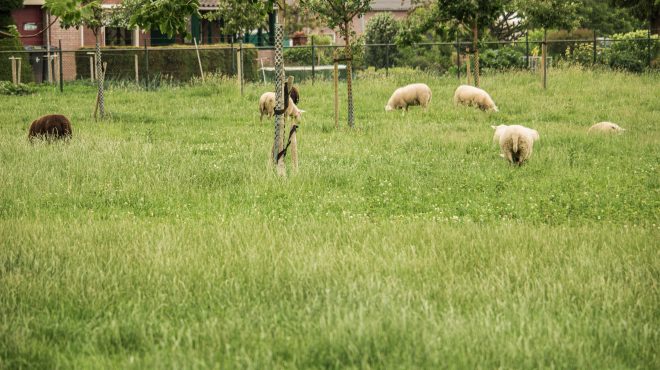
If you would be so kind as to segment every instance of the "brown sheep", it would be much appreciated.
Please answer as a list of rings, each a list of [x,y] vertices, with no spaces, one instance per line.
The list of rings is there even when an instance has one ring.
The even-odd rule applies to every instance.
[[[71,137],[72,133],[71,123],[65,116],[57,114],[55,115],[45,115],[32,122],[29,131],[28,138],[31,140],[38,137],[45,137],[49,139],[58,139],[62,138],[67,139]]]

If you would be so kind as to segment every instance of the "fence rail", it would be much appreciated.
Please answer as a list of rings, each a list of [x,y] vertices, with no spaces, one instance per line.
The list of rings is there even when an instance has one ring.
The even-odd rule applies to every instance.
[[[242,63],[243,79],[247,81],[272,81],[270,69],[273,65],[273,47],[245,45],[237,43],[224,45],[199,45],[198,49],[193,46],[121,47],[104,48],[102,58],[107,64],[106,79],[111,80],[131,81],[146,85],[167,79],[174,81],[187,81],[200,75],[200,69],[205,74],[212,73],[235,77],[239,70],[237,63]],[[387,76],[390,67],[406,67],[426,70],[434,73],[460,76],[465,72],[467,56],[472,52],[473,45],[471,40],[462,39],[451,42],[424,42],[406,46],[391,44],[368,44],[356,45],[352,63],[357,71],[372,67],[385,70]],[[607,66],[638,71],[660,68],[660,39],[648,37],[623,40],[608,38],[547,40],[548,55],[554,65],[561,61],[589,66]],[[0,80],[12,80],[16,74],[20,74],[22,82],[59,83],[66,81],[95,79],[95,57],[90,49],[69,50],[51,49],[0,51]],[[506,69],[534,69],[534,63],[530,63],[538,58],[543,40],[533,40],[522,38],[515,41],[483,41],[479,43],[481,68],[486,71],[494,71]],[[335,57],[345,47],[340,45],[298,45],[284,48],[285,65],[295,67],[310,67],[289,69],[299,79],[329,77]],[[21,70],[15,64],[20,58]]]

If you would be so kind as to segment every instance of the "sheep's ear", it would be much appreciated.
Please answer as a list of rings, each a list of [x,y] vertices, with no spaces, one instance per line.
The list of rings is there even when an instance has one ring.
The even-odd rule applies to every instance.
[[[495,126],[491,125],[490,127],[495,130],[497,129],[497,126]]]
[[[303,110],[300,110],[299,109],[300,113],[303,113],[307,111]]]

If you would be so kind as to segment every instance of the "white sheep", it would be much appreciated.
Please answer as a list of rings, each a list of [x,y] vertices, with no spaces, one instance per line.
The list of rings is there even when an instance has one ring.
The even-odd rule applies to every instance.
[[[470,106],[473,105],[484,111],[491,111],[498,112],[499,110],[490,96],[487,92],[477,87],[466,85],[461,85],[456,90],[454,96],[454,105],[463,104]]]
[[[412,106],[419,105],[426,109],[431,100],[432,94],[431,89],[426,84],[420,83],[415,83],[396,89],[388,101],[384,111],[391,111],[397,109],[403,109],[404,113],[408,110],[408,106]]]
[[[521,165],[531,157],[534,142],[540,139],[539,133],[535,130],[519,125],[500,125],[498,126],[491,126],[495,131],[493,138],[495,142],[499,143],[501,152],[500,156],[504,157],[511,163]]]
[[[602,122],[595,124],[589,128],[588,133],[621,133],[626,130],[625,129],[614,123],[610,122]]]
[[[274,92],[265,92],[260,98],[259,102],[260,118],[261,122],[266,114],[269,118],[273,116],[275,112],[276,100],[276,96]],[[289,97],[289,104],[287,109],[284,114],[289,117],[293,117],[298,122],[300,122],[301,116],[305,111],[298,108],[293,101],[291,97]]]

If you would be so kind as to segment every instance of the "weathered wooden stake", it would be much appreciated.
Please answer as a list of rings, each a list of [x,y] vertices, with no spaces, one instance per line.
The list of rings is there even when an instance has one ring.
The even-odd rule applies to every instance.
[[[466,69],[467,81],[467,85],[471,85],[472,83],[472,77],[471,64],[471,60],[469,52],[470,51],[466,49]]]
[[[16,58],[12,56],[8,59],[11,61],[12,77],[12,82],[15,86],[17,84],[16,73]]]
[[[138,62],[139,58],[137,54],[135,54],[134,57],[135,78],[136,84],[140,83],[139,82],[139,64]]]
[[[334,83],[334,101],[335,125],[335,129],[339,129],[339,108],[338,87],[338,63],[336,60],[334,63],[333,77]]]
[[[95,75],[94,64],[94,60],[93,56],[91,56],[89,57],[90,67],[90,81],[95,81]]]
[[[198,45],[196,41],[196,38],[193,38],[197,56],[200,71],[200,75],[203,83],[205,80],[202,65],[199,50]]]

